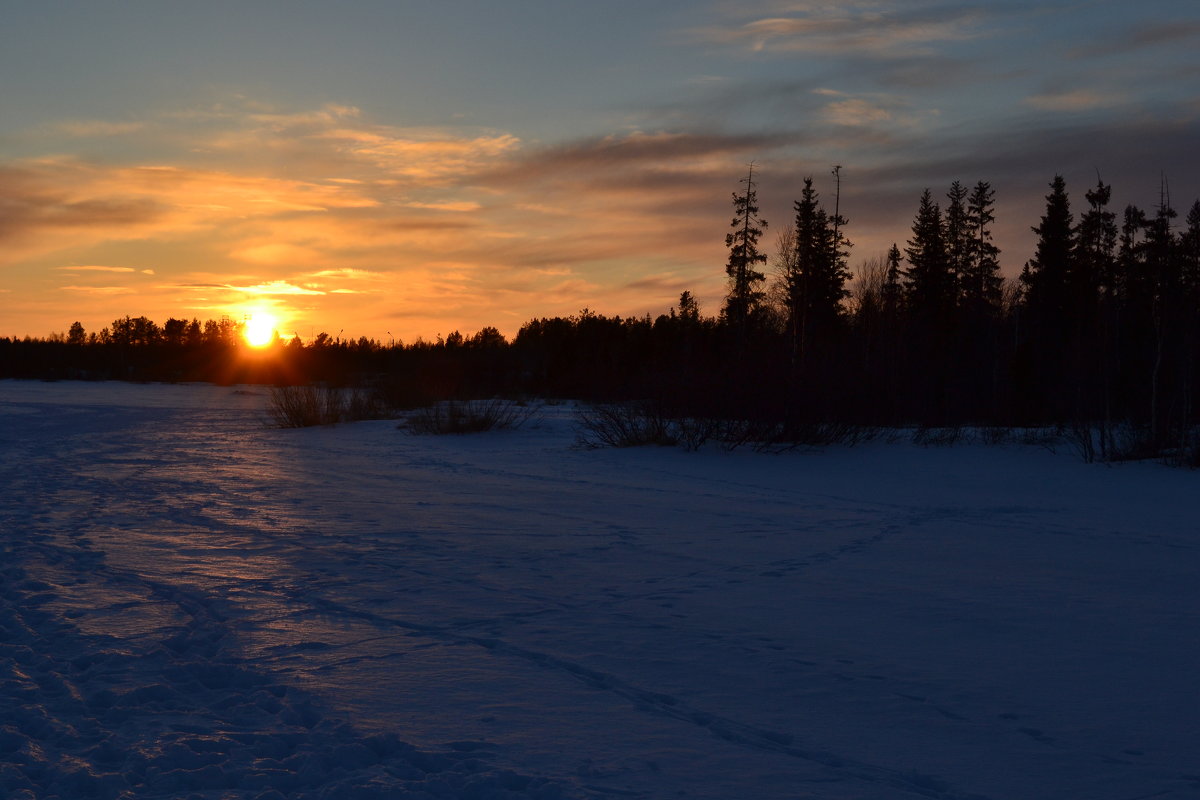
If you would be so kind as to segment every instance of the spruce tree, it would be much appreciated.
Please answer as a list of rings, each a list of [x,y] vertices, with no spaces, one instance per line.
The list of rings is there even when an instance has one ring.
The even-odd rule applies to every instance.
[[[970,270],[971,241],[967,207],[967,189],[956,179],[947,194],[948,203],[944,217],[946,250],[950,268],[956,287],[961,286]]]
[[[967,234],[967,252],[965,273],[960,284],[962,303],[973,314],[991,314],[998,310],[1001,300],[1002,279],[998,261],[999,249],[992,241],[991,224],[995,221],[994,210],[994,192],[989,183],[981,180],[976,184],[969,198],[966,212]]]
[[[731,223],[732,231],[726,235],[726,245],[730,250],[726,270],[729,280],[729,289],[723,311],[724,320],[744,333],[752,315],[757,309],[763,297],[760,287],[766,276],[756,269],[756,265],[766,263],[767,255],[759,252],[758,243],[767,222],[758,217],[759,210],[753,178],[753,164],[751,164],[746,182],[746,192],[732,194],[735,213]]]
[[[843,315],[842,300],[849,295],[845,285],[850,276],[845,264],[845,247],[849,245],[839,231],[847,222],[843,219],[830,217],[820,205],[811,178],[805,178],[801,198],[794,203],[795,217],[793,236],[793,255],[787,263],[788,272],[784,276],[784,285],[794,352],[802,357],[816,337],[830,337],[837,328]]]
[[[1070,305],[1068,285],[1075,252],[1074,226],[1064,179],[1057,174],[1051,183],[1051,191],[1046,197],[1046,209],[1039,225],[1032,229],[1038,236],[1035,254],[1022,272],[1021,279],[1026,287],[1026,301],[1031,313],[1045,331],[1062,327]]]
[[[1116,214],[1108,209],[1111,196],[1111,187],[1098,179],[1097,185],[1084,195],[1090,207],[1081,217],[1077,232],[1077,259],[1074,282],[1081,286],[1093,287],[1107,297],[1116,294],[1115,256],[1118,233],[1116,223]]]
[[[901,272],[901,253],[896,243],[893,243],[887,254],[885,274],[881,295],[881,304],[886,314],[893,314],[900,308],[902,299]]]
[[[1185,219],[1186,228],[1180,239],[1180,259],[1182,267],[1182,278],[1187,292],[1192,298],[1200,293],[1200,198],[1192,205]]]
[[[909,266],[906,272],[905,291],[906,305],[914,317],[941,323],[948,322],[955,301],[954,281],[946,246],[944,221],[939,207],[934,201],[928,187],[923,193],[912,228],[912,238],[908,241],[905,252]]]

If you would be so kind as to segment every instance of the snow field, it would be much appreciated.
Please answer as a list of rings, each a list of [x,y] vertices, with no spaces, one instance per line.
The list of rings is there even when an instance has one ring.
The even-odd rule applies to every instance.
[[[1200,796],[1199,718],[1200,508],[1197,475],[1144,463],[1105,468],[1037,448],[926,448],[883,444],[777,456],[713,452],[574,450],[569,407],[547,407],[536,427],[468,437],[412,437],[386,421],[283,432],[262,425],[265,391],[224,387],[0,382],[0,796],[46,798],[507,797],[884,798],[1186,798]]]

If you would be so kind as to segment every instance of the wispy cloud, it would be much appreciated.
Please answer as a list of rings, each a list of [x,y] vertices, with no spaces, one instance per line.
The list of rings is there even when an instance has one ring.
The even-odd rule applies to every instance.
[[[314,288],[295,285],[282,280],[277,280],[249,286],[226,285],[224,288],[253,295],[324,295],[325,291]]]
[[[135,288],[126,286],[88,286],[69,285],[60,287],[61,290],[74,292],[82,294],[86,294],[102,296],[110,296],[131,294],[139,290]]]
[[[1025,103],[1034,108],[1045,111],[1068,112],[1081,112],[1118,105],[1124,98],[1115,94],[1085,89],[1051,91],[1027,97]]]
[[[931,53],[933,45],[950,41],[963,41],[983,35],[982,23],[988,16],[977,7],[922,3],[905,5],[852,1],[839,3],[810,2],[782,4],[771,10],[772,16],[759,16],[737,24],[698,28],[691,32],[695,38],[706,42],[739,46],[755,52],[890,55],[921,55]]]
[[[826,106],[824,112],[827,120],[837,125],[852,127],[858,127],[876,124],[893,120],[893,115],[889,110],[860,98],[850,98],[834,101]]]
[[[123,136],[144,130],[146,124],[140,121],[118,122],[102,120],[76,120],[58,123],[50,127],[49,132],[80,138],[105,137]]]
[[[476,211],[483,207],[480,203],[473,201],[447,201],[445,202],[409,202],[404,204],[407,208],[424,209],[439,211],[464,212]]]
[[[574,184],[599,179],[601,184],[633,186],[629,183],[630,173],[651,173],[665,185],[673,175],[676,180],[687,180],[686,175],[710,173],[716,169],[727,169],[731,162],[758,155],[789,145],[794,141],[792,134],[785,132],[757,134],[684,133],[661,131],[611,135],[554,146],[528,150],[499,168],[475,176],[474,180],[486,186],[511,186],[539,180],[549,180],[566,184]]]
[[[1092,58],[1117,56],[1144,50],[1172,46],[1186,46],[1194,40],[1200,37],[1200,20],[1177,20],[1172,22],[1154,23],[1123,27],[1115,30],[1084,45],[1070,48],[1069,55],[1076,58]]]

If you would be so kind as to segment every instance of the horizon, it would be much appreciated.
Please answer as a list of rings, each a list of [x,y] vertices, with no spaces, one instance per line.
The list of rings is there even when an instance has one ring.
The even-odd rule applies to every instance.
[[[574,315],[584,308],[622,317],[665,314],[688,289],[713,316],[725,294],[725,235],[746,163],[754,160],[769,255],[808,174],[827,208],[834,202],[833,164],[841,164],[840,211],[849,218],[850,270],[907,240],[922,188],[930,187],[941,204],[951,181],[989,181],[996,191],[996,239],[1004,276],[1014,279],[1033,252],[1033,235],[1052,177],[1064,175],[1076,215],[1098,175],[1113,188],[1113,208],[1155,206],[1165,176],[1181,216],[1200,193],[1193,47],[1200,34],[1200,10],[1167,3],[1055,2],[1034,8],[996,8],[980,3],[756,3],[560,4],[538,2],[503,8],[466,0],[433,9],[361,1],[329,9],[317,3],[99,9],[82,2],[13,8],[0,40],[0,69],[23,78],[8,90],[0,130],[0,273],[0,335],[46,337],[79,322],[93,332],[122,317],[207,319],[273,313],[281,338],[342,330],[347,338],[414,341],[494,326],[509,338],[529,319]]]

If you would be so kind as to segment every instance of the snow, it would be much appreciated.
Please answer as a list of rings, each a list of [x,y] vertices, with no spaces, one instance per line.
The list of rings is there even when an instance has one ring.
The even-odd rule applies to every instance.
[[[1200,797],[1200,474],[1150,464],[1086,465],[1069,452],[1028,446],[927,448],[886,442],[784,455],[665,449],[575,449],[571,407],[548,406],[520,430],[467,436],[410,436],[386,421],[292,431],[265,425],[266,390],[254,387],[0,382],[0,796],[11,798],[655,798],[1058,799],[1121,800]]]

